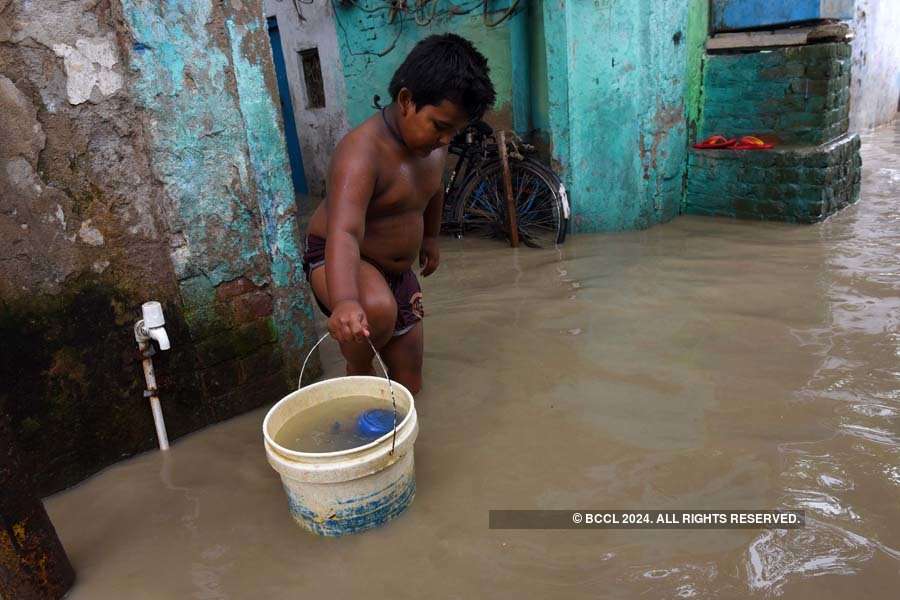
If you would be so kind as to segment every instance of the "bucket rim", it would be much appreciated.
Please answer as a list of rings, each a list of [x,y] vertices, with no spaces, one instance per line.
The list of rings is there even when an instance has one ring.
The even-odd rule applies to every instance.
[[[307,459],[323,459],[338,458],[355,454],[374,448],[391,439],[395,430],[399,433],[415,415],[416,411],[413,395],[406,387],[394,380],[390,380],[390,385],[402,391],[406,396],[410,404],[407,414],[391,431],[366,444],[338,451],[318,453],[297,451],[286,448],[276,442],[268,433],[270,418],[279,406],[286,402],[297,392],[315,389],[337,380],[348,380],[385,382],[386,378],[373,376],[346,376],[326,379],[303,387],[293,391],[273,405],[268,411],[262,425],[264,439],[276,453],[288,457]]]

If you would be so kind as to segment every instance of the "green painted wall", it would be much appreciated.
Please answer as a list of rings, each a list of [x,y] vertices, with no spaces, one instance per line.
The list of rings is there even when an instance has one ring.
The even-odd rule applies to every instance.
[[[484,25],[480,2],[469,0],[457,4],[464,9],[472,9],[469,14],[447,14],[452,5],[445,0],[436,0],[438,15],[426,26],[417,26],[415,14],[397,15],[393,23],[389,23],[387,11],[375,9],[385,6],[382,1],[362,0],[357,7],[335,4],[336,29],[346,83],[348,122],[354,127],[373,114],[373,95],[380,95],[384,106],[389,102],[388,86],[394,72],[417,42],[431,34],[452,32],[467,38],[487,57],[497,95],[497,102],[488,122],[525,134],[530,127],[528,35],[526,2],[522,2],[514,15],[495,28]],[[502,10],[509,6],[506,1],[491,4],[493,9]],[[428,9],[418,17],[420,21],[427,21],[432,8]],[[495,12],[488,17],[495,20],[503,13]]]
[[[685,75],[685,108],[688,131],[688,139],[692,141],[696,140],[702,105],[702,82],[705,58],[705,46],[709,33],[709,12],[710,6],[708,0],[689,0],[688,17],[685,39],[687,58],[687,67]]]
[[[278,391],[297,374],[299,362],[315,337],[312,308],[301,267],[300,236],[285,144],[276,97],[271,51],[259,1],[222,4],[207,0],[169,0],[164,6],[150,0],[122,0],[123,18],[133,38],[129,58],[129,74],[136,102],[146,115],[153,165],[171,203],[170,227],[184,238],[184,247],[172,255],[183,313],[196,352],[201,380],[209,396],[230,396],[218,404],[221,419],[278,398]],[[262,399],[238,387],[251,386],[271,393]],[[263,384],[257,378],[269,376],[279,361],[283,369]]]

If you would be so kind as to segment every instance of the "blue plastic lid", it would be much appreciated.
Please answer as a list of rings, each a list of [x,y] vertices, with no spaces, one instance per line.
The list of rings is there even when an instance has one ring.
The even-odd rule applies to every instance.
[[[364,437],[376,438],[392,431],[394,427],[394,414],[392,410],[376,409],[362,412],[357,419],[357,432]]]

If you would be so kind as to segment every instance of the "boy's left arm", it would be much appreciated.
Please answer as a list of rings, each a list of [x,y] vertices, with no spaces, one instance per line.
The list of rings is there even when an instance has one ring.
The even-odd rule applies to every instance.
[[[443,208],[444,193],[442,186],[429,202],[424,213],[424,231],[419,260],[422,268],[421,275],[425,278],[436,270],[440,261],[440,254],[438,244],[438,236],[440,231]]]

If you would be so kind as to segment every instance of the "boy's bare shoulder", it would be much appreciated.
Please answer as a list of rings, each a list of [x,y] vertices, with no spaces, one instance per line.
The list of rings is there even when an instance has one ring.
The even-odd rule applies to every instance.
[[[336,146],[332,161],[336,163],[340,161],[360,159],[370,160],[378,156],[383,144],[371,119],[368,119],[347,133]]]
[[[383,153],[377,133],[373,126],[372,119],[368,119],[345,135],[336,146],[330,161],[329,172],[330,189],[352,191],[354,196],[369,198],[378,186],[380,165],[379,158]]]

